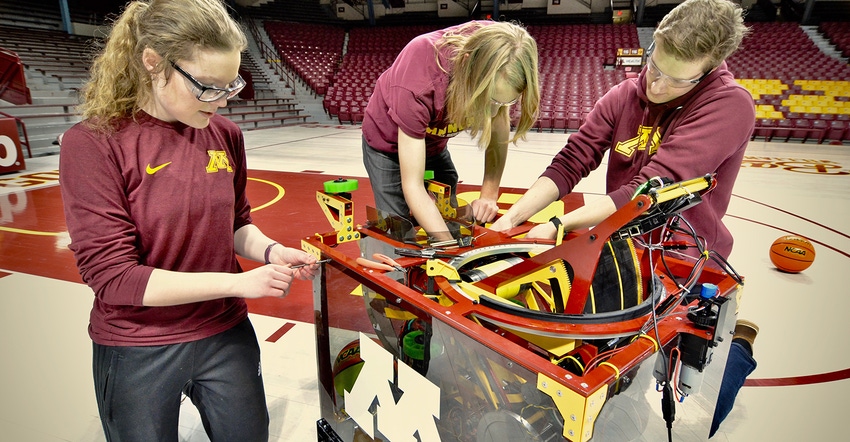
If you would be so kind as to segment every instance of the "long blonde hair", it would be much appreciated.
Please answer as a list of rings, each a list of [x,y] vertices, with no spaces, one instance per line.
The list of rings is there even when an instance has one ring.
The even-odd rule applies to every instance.
[[[89,126],[99,131],[110,131],[117,120],[134,115],[142,105],[152,98],[152,74],[172,69],[168,63],[161,63],[155,72],[147,72],[142,61],[142,53],[147,47],[152,49],[165,60],[192,60],[198,48],[225,52],[234,50],[243,51],[247,46],[247,40],[241,28],[230,16],[220,0],[148,0],[130,2],[113,25],[102,49],[95,59],[90,70],[90,78],[82,88],[80,109],[84,119]]]
[[[536,42],[522,26],[513,23],[499,22],[485,25],[479,22],[471,22],[450,33],[445,34],[437,46],[437,51],[448,45],[454,50],[451,56],[452,66],[446,100],[449,120],[469,130],[472,137],[480,136],[478,146],[485,149],[490,142],[492,113],[490,105],[496,78],[502,74],[509,85],[521,93],[521,115],[512,142],[523,139],[538,117],[540,97],[538,78],[538,55]]]

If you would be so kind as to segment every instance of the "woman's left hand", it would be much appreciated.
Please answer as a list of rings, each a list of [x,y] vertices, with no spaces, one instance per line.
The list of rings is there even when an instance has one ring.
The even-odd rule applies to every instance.
[[[525,238],[532,239],[538,238],[543,239],[554,239],[557,234],[557,229],[553,223],[548,222],[546,223],[538,224],[528,231]]]

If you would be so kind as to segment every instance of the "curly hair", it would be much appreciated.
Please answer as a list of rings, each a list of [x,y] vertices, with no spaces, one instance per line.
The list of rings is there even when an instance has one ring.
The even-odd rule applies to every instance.
[[[742,40],[751,31],[744,24],[743,10],[740,6],[728,0],[686,0],[675,8],[662,19],[653,35],[656,45],[662,46],[666,53],[681,61],[693,61],[706,59],[710,69],[717,67],[728,57],[738,49]]]
[[[172,69],[168,63],[161,63],[155,72],[147,72],[142,61],[142,53],[147,48],[151,48],[165,60],[192,60],[199,49],[227,52],[234,50],[243,51],[247,46],[247,40],[240,26],[232,19],[221,0],[148,0],[130,2],[113,24],[101,50],[92,63],[89,80],[82,86],[80,111],[86,124],[96,130],[107,132],[113,129],[117,120],[135,115],[142,105],[152,98],[152,74]]]
[[[522,26],[513,23],[499,22],[485,25],[479,22],[471,22],[450,33],[445,34],[437,46],[438,51],[446,45],[452,48],[450,80],[447,92],[447,112],[450,120],[469,130],[473,138],[480,135],[479,146],[485,148],[490,141],[492,115],[490,100],[495,88],[495,80],[501,76],[512,88],[521,93],[521,114],[514,137],[510,141],[514,143],[519,139],[523,139],[538,117],[540,98],[538,78],[538,55],[536,42]]]

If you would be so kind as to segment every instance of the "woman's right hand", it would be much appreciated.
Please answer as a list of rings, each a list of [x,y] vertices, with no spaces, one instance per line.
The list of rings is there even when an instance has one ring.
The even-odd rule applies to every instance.
[[[268,264],[239,274],[236,282],[237,291],[242,298],[251,299],[266,297],[284,297],[289,294],[296,269],[292,269],[290,265]]]

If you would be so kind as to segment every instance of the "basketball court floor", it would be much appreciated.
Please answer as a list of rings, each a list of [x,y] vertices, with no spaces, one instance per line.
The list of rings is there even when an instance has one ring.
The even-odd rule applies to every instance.
[[[850,300],[842,277],[850,268],[850,146],[754,142],[750,144],[725,221],[737,239],[734,253],[727,260],[746,279],[739,316],[756,322],[762,328],[754,347],[758,366],[739,395],[735,408],[712,441],[819,441],[843,439],[845,411],[850,403],[850,354],[848,350]],[[91,442],[104,440],[94,399],[91,372],[91,344],[86,331],[93,294],[80,282],[68,244],[58,184],[58,156],[29,159],[25,173],[0,176],[0,425],[0,440],[52,442],[64,441]],[[365,207],[373,202],[362,165],[359,127],[352,126],[306,125],[245,133],[250,173],[249,192],[256,222],[268,235],[296,248],[302,237],[332,230],[314,199],[323,182],[341,177],[359,180],[365,185],[353,193],[356,223],[365,222]],[[250,312],[263,351],[263,370],[271,419],[271,441],[316,441],[315,423],[319,419],[311,287],[310,282],[298,281],[288,298],[251,301]],[[512,147],[502,186],[516,192],[529,187],[567,138],[567,134],[531,133],[527,140]],[[777,272],[767,254],[773,240],[788,233],[809,237],[816,250],[815,264],[800,274]],[[463,183],[473,187],[481,183],[483,157],[469,137],[463,134],[449,143]],[[182,441],[207,441],[195,408],[186,400],[182,409],[180,435]],[[604,167],[583,181],[576,190],[589,199],[604,191]],[[660,419],[660,404],[645,411],[653,419]]]

